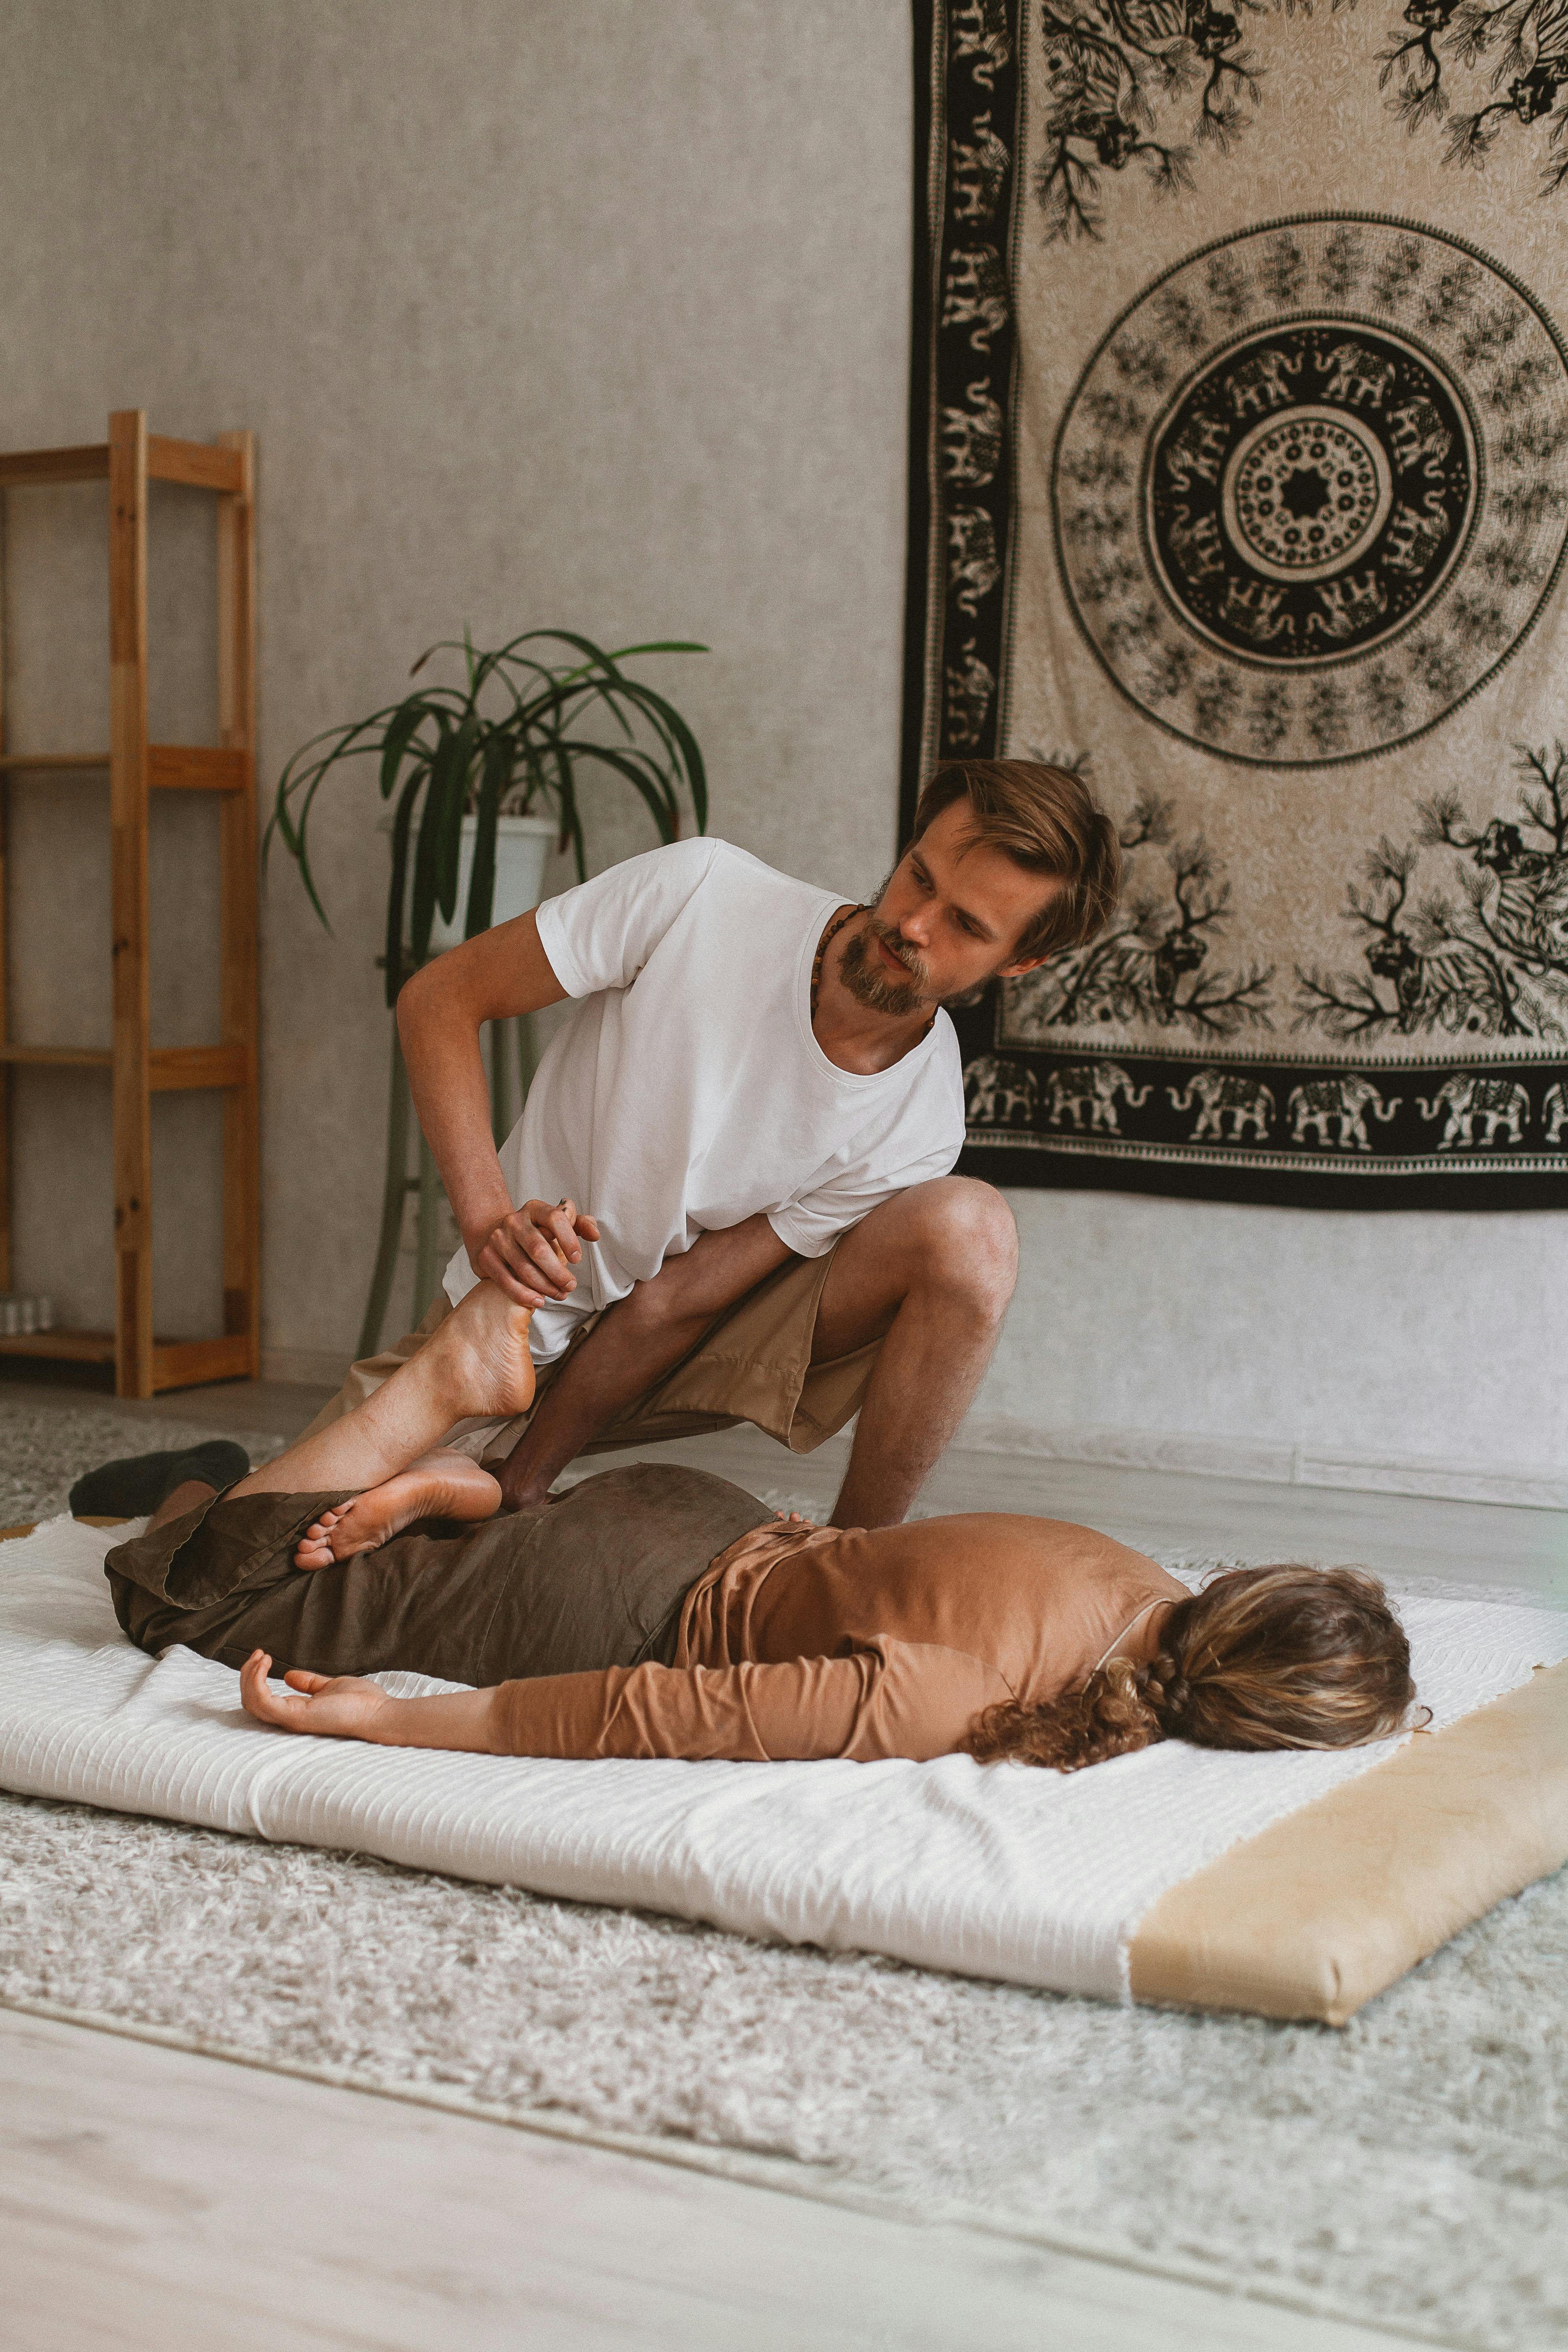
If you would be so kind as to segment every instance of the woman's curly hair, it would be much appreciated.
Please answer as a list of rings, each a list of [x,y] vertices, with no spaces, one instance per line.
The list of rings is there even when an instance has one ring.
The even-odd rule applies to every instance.
[[[1366,1743],[1402,1729],[1415,1696],[1407,1639],[1376,1578],[1353,1568],[1318,1570],[1289,1564],[1225,1571],[1168,1612],[1156,1654],[1144,1665],[1116,1657],[1091,1672],[1082,1687],[1040,1706],[1007,1702],[987,1708],[971,1727],[966,1750],[982,1762],[1009,1759],[1068,1771],[1134,1751],[1169,1736],[1216,1749],[1336,1748]]]

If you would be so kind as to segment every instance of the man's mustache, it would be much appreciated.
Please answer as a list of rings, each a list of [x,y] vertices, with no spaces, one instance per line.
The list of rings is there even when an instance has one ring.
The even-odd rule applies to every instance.
[[[882,943],[923,993],[930,989],[930,971],[918,955],[909,948],[894,927],[873,915],[868,918],[868,935]]]

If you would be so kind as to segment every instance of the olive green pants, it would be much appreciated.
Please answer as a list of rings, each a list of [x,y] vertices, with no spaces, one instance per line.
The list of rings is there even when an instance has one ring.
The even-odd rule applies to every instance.
[[[683,1599],[711,1560],[746,1532],[771,1520],[769,1507],[725,1479],[681,1467],[637,1464],[589,1477],[559,1499],[474,1526],[435,1519],[416,1524],[378,1549],[331,1569],[299,1570],[291,1556],[300,1534],[323,1510],[348,1498],[347,1492],[219,1497],[110,1551],[104,1564],[120,1624],[134,1642],[153,1654],[178,1643],[237,1667],[258,1647],[271,1654],[276,1673],[297,1667],[333,1675],[398,1668],[484,1687],[508,1679],[673,1660]]]

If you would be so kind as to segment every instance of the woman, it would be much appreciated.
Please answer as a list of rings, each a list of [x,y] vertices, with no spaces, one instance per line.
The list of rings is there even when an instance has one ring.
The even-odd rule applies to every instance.
[[[190,1478],[163,1501],[146,1533],[110,1553],[106,1565],[121,1625],[149,1650],[179,1641],[242,1667],[243,1700],[254,1717],[280,1727],[383,1743],[549,1757],[916,1758],[959,1752],[1075,1769],[1173,1735],[1219,1748],[1340,1747],[1399,1728],[1414,1696],[1405,1638],[1374,1580],[1353,1570],[1285,1567],[1230,1571],[1194,1596],[1150,1559],[1089,1529],[1015,1515],[982,1513],[867,1531],[780,1521],[743,1490],[700,1473],[644,1465],[600,1475],[542,1508],[500,1516],[497,1482],[464,1455],[428,1449],[464,1419],[521,1411],[532,1388],[525,1313],[486,1281],[363,1406],[225,1491]],[[396,1665],[479,1686],[444,1696],[396,1700],[357,1675]],[[285,1693],[267,1683],[274,1655],[289,1666]]]

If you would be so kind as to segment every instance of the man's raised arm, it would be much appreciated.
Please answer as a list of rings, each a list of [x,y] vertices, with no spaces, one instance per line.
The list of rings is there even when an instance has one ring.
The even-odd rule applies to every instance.
[[[536,917],[531,910],[433,960],[407,981],[397,999],[398,1027],[416,1112],[435,1159],[476,1276],[489,1277],[515,1302],[531,1307],[554,1302],[576,1287],[570,1269],[582,1256],[577,1233],[596,1241],[597,1227],[575,1204],[530,1201],[514,1209],[493,1143],[489,1097],[479,1046],[481,1024],[531,1013],[567,996],[541,942]]]

